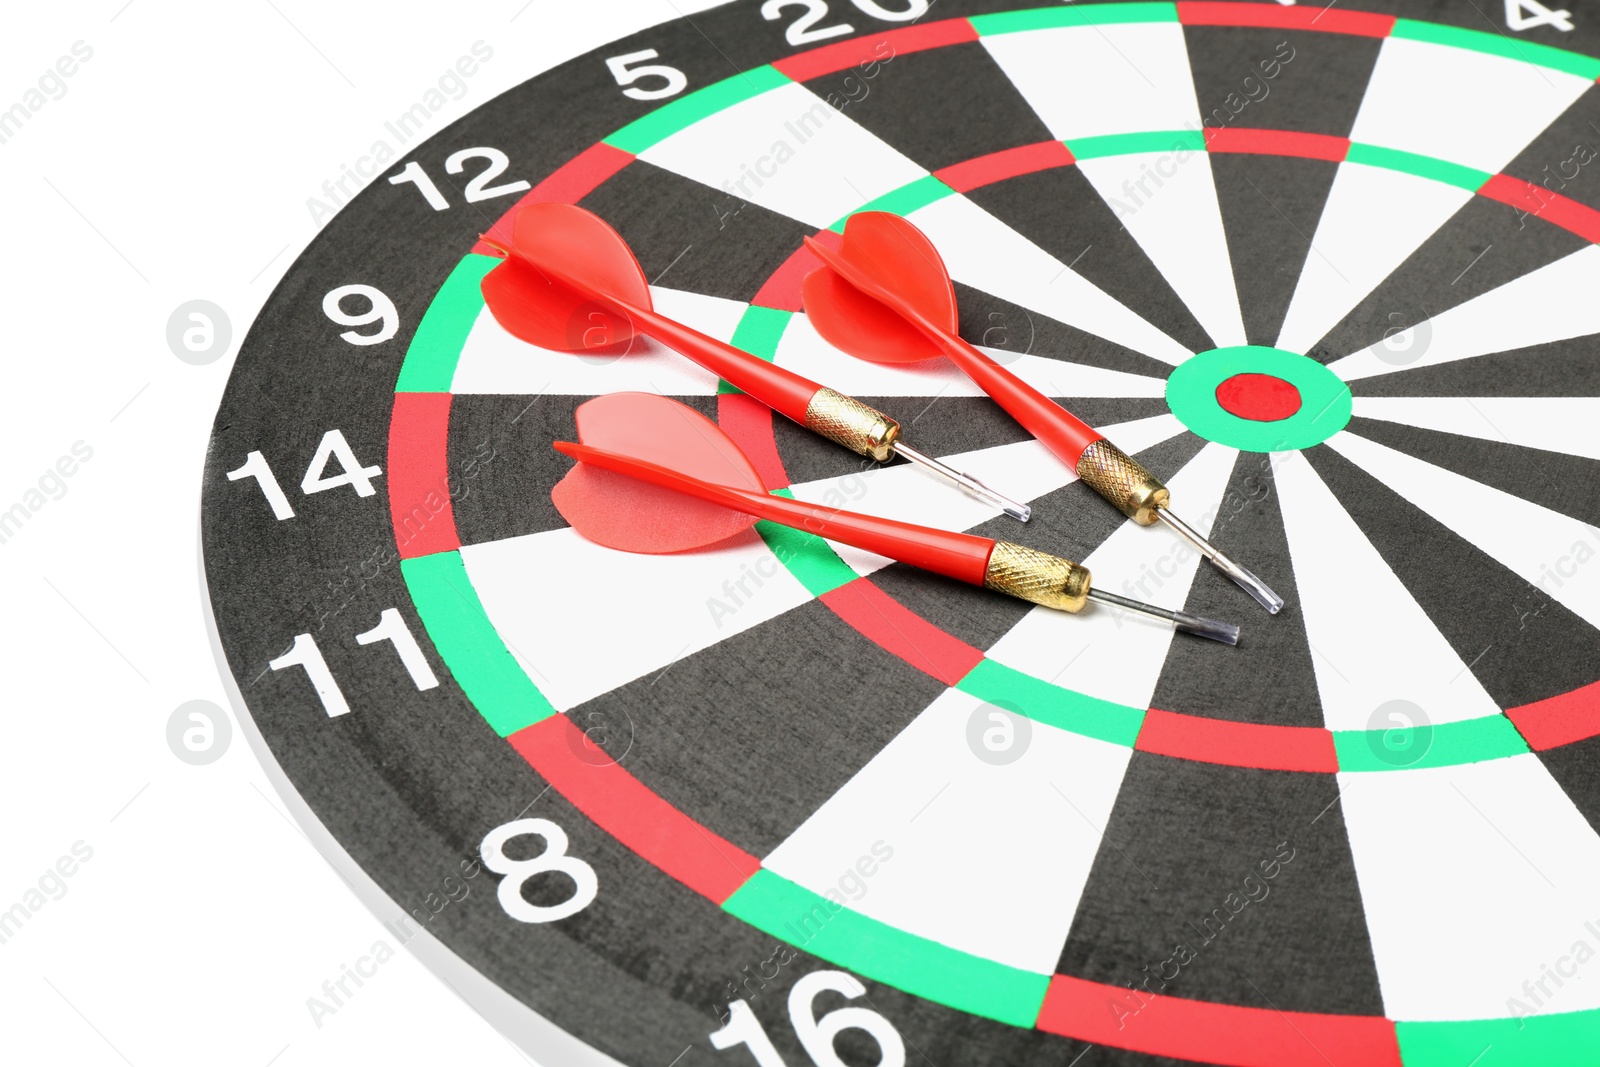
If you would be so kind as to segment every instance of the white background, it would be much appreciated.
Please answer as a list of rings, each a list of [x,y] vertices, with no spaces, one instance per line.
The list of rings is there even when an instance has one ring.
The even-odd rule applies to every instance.
[[[430,126],[435,130],[541,70],[651,24],[714,5],[710,0],[335,4],[282,0],[224,3],[106,0],[96,3],[8,5],[0,47],[0,111],[13,105],[79,40],[94,54],[0,151],[4,291],[0,425],[0,512],[14,505],[81,439],[94,454],[0,551],[0,627],[5,667],[0,709],[0,912],[13,906],[79,841],[93,853],[0,952],[0,1061],[95,1065],[423,1063],[519,1064],[529,1062],[404,948],[319,1027],[306,1002],[387,934],[290,820],[236,725],[226,755],[206,767],[181,763],[166,746],[166,722],[180,703],[203,698],[229,709],[205,628],[197,538],[200,477],[209,428],[240,340],[280,276],[317,231],[305,202],[384,134],[383,121],[405,110],[480,38],[495,53]],[[193,298],[218,303],[231,319],[234,339],[224,358],[203,367],[180,362],[166,346],[168,316]]]

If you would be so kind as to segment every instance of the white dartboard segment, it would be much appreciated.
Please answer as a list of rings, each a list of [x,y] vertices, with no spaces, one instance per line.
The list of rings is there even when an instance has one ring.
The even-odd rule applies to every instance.
[[[955,280],[1173,366],[1184,361],[1192,352],[1031,241],[960,195],[942,198],[906,216],[929,236]]]
[[[1062,140],[1153,131],[1197,130],[1201,124],[1183,27],[1175,21],[1056,27],[982,37],[983,45],[1056,138]]]
[[[839,890],[840,880],[877,841],[893,851],[866,879],[848,906],[895,928],[998,963],[1042,975],[1053,974],[1122,780],[1132,750],[1031,721],[1027,741],[997,735],[994,744],[1026,744],[1017,760],[997,766],[978,757],[969,741],[969,723],[978,714],[985,729],[1006,728],[984,716],[989,707],[976,697],[955,689],[945,691],[766,858],[762,865],[818,893]]]
[[[525,342],[506,331],[486,307],[479,314],[463,346],[451,387],[456,394],[595,395],[632,390],[671,396],[708,396],[717,393],[718,378],[683,356],[643,335],[609,348],[581,353],[545,349]],[[747,306],[744,302],[684,291],[652,287],[652,301],[658,311],[719,340],[730,341]]]
[[[1497,172],[1589,89],[1589,80],[1530,63],[1477,51],[1392,36],[1383,43],[1350,134],[1355,159],[1362,145],[1403,152],[1492,174]],[[1276,346],[1306,352],[1473,196],[1473,190],[1366,163],[1341,163]]]
[[[773,362],[838,391],[857,397],[924,396],[929,398],[985,396],[983,391],[947,359],[936,358],[916,363],[877,363],[849,356],[822,339],[804,312],[793,315],[779,342]],[[1024,354],[977,346],[1002,363],[1008,370],[1047,396],[1091,398],[1159,398],[1165,395],[1166,382],[1163,378],[1101,368],[1043,354]]]
[[[1112,24],[1054,28],[984,37],[984,45],[1055,138],[1068,141],[1099,136],[1200,130],[1202,125],[1182,26],[1175,22]],[[1078,166],[1218,347],[1246,343],[1232,267],[1209,159],[1202,150],[1170,150],[1080,160]]]
[[[1535,1010],[1523,983],[1540,981],[1549,966],[1572,953],[1575,942],[1586,941],[1592,955],[1600,946],[1600,839],[1536,756],[1527,754],[1475,763],[1398,772],[1339,773],[1342,805],[1387,1017],[1411,1022],[1499,1018],[1519,1014],[1512,998]],[[1600,1008],[1600,969],[1588,967],[1568,978],[1542,1008],[1544,1014]]]
[[[1342,162],[1332,184],[1275,346],[1294,352],[1307,352],[1473,196],[1470,191],[1400,171],[1360,163]]]
[[[812,599],[811,595],[781,563],[754,530],[707,549],[667,555],[636,554],[612,550],[588,541],[570,527],[461,547],[461,557],[485,612],[529,678],[557,710],[565,710],[764,623]],[[749,576],[735,602],[724,586]]]
[[[1354,397],[1352,410],[1355,416],[1591,459],[1600,460],[1600,397]]]
[[[1092,603],[1076,615],[1036,606],[987,651],[990,658],[1030,675],[1085,694],[1139,708],[1148,707],[1174,634],[1169,626]],[[1173,609],[1182,609],[1202,558],[1164,527],[1144,528],[1129,520],[1081,562],[1092,570],[1094,584],[1110,592]],[[1204,535],[1209,533],[1211,518],[1218,511],[1239,451],[1211,442],[1167,481],[1176,511]],[[1141,446],[1124,440],[1122,446],[1131,451]]]
[[[1406,699],[1422,707],[1432,722],[1456,721],[1500,713],[1500,709],[1300,452],[1286,452],[1275,455],[1274,478],[1325,724],[1330,730],[1366,730],[1376,709],[1391,700]]]
[[[1600,554],[1600,529],[1344,430],[1326,443],[1338,453],[1426,511],[1433,518],[1593,626],[1600,627],[1600,568],[1578,566],[1570,577],[1559,574],[1550,568],[1556,561]]]
[[[1164,278],[1218,347],[1247,344],[1229,250],[1208,154],[1201,150],[1136,153],[1081,160],[1077,167],[1112,208]]]
[[[1463,303],[1391,338],[1391,348],[1379,343],[1330,363],[1328,368],[1347,381],[1436,365],[1487,354],[1512,351],[1600,332],[1600,300],[1577,298],[1574,294],[1600,293],[1600,246],[1590,245]],[[1394,351],[1418,354],[1408,362],[1394,363]]]
[[[1492,173],[1500,170],[1575,102],[1594,83],[1590,80],[1515,58],[1401,37],[1385,38],[1350,134],[1351,140],[1440,159]]]
[[[765,91],[712,114],[640,152],[641,160],[700,182],[716,190],[823,229],[877,197],[926,176],[928,172],[801,85],[790,83]],[[771,177],[747,174],[757,166]]]

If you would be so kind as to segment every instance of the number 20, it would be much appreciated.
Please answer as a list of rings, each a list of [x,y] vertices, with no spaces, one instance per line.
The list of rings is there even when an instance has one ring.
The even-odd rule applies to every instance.
[[[819,42],[856,31],[850,23],[844,23],[823,27],[816,26],[829,14],[826,0],[767,0],[759,10],[764,20],[773,21],[780,20],[783,10],[794,7],[805,8],[804,13],[786,28],[785,40],[793,47]],[[905,10],[891,11],[874,0],[851,0],[854,6],[868,16],[884,21],[903,22],[915,20],[928,12],[931,0],[906,0]]]

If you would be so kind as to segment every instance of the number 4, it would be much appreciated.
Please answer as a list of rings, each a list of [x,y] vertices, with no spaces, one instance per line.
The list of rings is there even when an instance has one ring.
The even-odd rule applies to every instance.
[[[1519,32],[1545,25],[1554,26],[1563,32],[1572,31],[1574,27],[1569,10],[1552,11],[1538,0],[1505,0],[1505,13],[1507,25],[1511,30]]]

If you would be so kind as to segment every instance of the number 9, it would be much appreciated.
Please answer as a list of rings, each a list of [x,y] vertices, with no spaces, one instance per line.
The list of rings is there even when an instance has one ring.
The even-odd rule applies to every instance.
[[[398,331],[399,317],[395,305],[381,290],[365,284],[349,284],[330,290],[322,300],[322,309],[327,318],[339,325],[356,327],[381,322],[380,328],[374,333],[364,334],[351,330],[341,333],[341,338],[350,344],[362,346],[379,344],[393,338]],[[356,315],[347,314],[341,307],[341,302],[352,295],[363,298],[370,302],[370,310]]]

